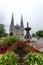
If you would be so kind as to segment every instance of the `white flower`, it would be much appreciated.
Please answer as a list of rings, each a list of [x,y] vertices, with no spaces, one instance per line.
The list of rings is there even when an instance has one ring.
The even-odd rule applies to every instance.
[[[17,63],[14,64],[17,65]]]
[[[43,58],[42,59],[43,61]]]
[[[0,59],[2,57],[1,53],[0,55]]]
[[[35,57],[38,58],[38,55]]]
[[[4,58],[7,59],[7,57]]]
[[[29,62],[29,60],[26,61]]]
[[[41,61],[40,63],[42,63]]]
[[[33,57],[30,58],[33,60]]]
[[[2,62],[1,60],[0,62]]]
[[[36,61],[34,65],[38,65]]]

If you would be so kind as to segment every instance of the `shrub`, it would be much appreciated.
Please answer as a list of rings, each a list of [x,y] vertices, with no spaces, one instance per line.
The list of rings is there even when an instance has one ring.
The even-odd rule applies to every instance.
[[[32,52],[28,54],[24,57],[24,64],[27,65],[43,65],[43,56],[39,53],[34,53]]]
[[[0,65],[18,65],[18,56],[14,53],[10,51],[11,52],[7,52],[4,54],[0,54]]]
[[[12,42],[14,43],[20,40],[18,39],[20,38],[10,36],[10,37],[5,38],[3,42],[5,42],[9,45],[7,46],[10,46]]]

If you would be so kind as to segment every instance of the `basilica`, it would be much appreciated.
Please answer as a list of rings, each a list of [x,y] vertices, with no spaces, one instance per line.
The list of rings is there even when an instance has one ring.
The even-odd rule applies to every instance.
[[[13,35],[14,36],[18,36],[20,38],[24,38],[24,28],[23,21],[23,17],[21,15],[20,25],[16,24],[17,25],[14,25],[14,21],[13,14],[12,15],[10,27],[10,34],[12,31]]]

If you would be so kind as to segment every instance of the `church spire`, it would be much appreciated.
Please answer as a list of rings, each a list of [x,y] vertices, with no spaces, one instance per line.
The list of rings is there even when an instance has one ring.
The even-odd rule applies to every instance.
[[[10,32],[13,32],[14,27],[14,23],[13,12],[12,15],[10,27]]]
[[[24,27],[23,22],[23,16],[21,14],[21,19],[20,26]]]
[[[14,26],[14,22],[13,13],[12,13],[11,24],[11,26]]]

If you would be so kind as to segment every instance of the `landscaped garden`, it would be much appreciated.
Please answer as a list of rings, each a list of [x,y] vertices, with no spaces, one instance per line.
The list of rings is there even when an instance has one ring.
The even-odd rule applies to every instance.
[[[16,37],[7,37],[4,39],[0,39],[0,65],[43,65],[43,56],[39,51],[39,50],[34,47],[32,47],[34,46],[30,44],[31,41],[29,39],[25,41],[20,39]]]

